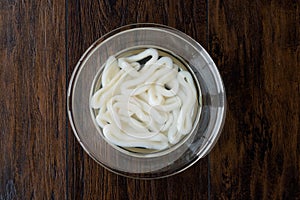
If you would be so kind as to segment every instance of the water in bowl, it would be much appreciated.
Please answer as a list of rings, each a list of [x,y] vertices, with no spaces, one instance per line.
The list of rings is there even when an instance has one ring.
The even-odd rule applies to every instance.
[[[129,48],[120,52],[115,55],[116,59],[120,58],[127,57],[138,54],[146,50],[146,49],[153,48],[157,50],[160,58],[165,56],[171,58],[174,64],[175,64],[181,69],[179,70],[187,71],[191,74],[196,90],[197,95],[196,96],[196,105],[193,114],[193,127],[189,134],[184,135],[176,144],[169,144],[167,148],[159,150],[155,149],[140,147],[139,146],[133,147],[124,147],[116,145],[107,140],[103,134],[102,128],[100,128],[95,120],[96,116],[98,115],[99,109],[95,109],[91,108],[92,117],[94,120],[94,124],[99,127],[99,133],[108,143],[121,152],[136,156],[155,155],[163,155],[169,152],[174,150],[186,142],[187,140],[195,130],[200,118],[201,111],[202,105],[202,101],[201,88],[198,80],[194,72],[187,62],[182,58],[174,53],[166,49],[161,48],[156,46],[138,46],[136,47]],[[91,96],[97,91],[102,88],[101,82],[103,70],[105,65],[103,65],[95,76],[91,90]],[[141,66],[145,64],[151,57],[147,57],[139,61],[138,61]],[[131,134],[125,132],[125,134]]]

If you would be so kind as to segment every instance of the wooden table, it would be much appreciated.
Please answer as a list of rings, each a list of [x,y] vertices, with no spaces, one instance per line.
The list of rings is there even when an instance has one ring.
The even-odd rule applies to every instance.
[[[8,0],[0,0],[0,57],[1,61],[0,74],[0,200],[21,199],[134,199],[300,199],[300,41],[300,0],[274,0],[270,1],[234,0],[230,1],[214,0],[195,0],[118,1],[114,0],[88,1],[38,0],[34,1]],[[151,22],[164,24],[179,29],[192,37],[205,47],[215,61],[223,78],[227,93],[228,109],[224,130],[217,144],[210,154],[184,172],[169,178],[148,181],[126,178],[113,174],[97,164],[85,153],[74,136],[68,121],[66,110],[66,93],[69,80],[75,65],[85,50],[98,38],[117,27],[135,22]]]

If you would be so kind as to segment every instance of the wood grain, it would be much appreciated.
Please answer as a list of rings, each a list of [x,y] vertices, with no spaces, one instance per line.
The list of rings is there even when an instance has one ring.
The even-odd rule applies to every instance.
[[[300,199],[300,136],[299,131],[300,75],[299,71],[300,67],[300,1],[227,1],[215,0],[210,2],[209,11],[209,51],[219,67],[225,83],[228,101],[228,112],[224,131],[218,143],[210,155],[211,187],[212,199]]]
[[[138,1],[120,0],[86,1],[80,0],[72,1],[62,0],[32,1],[0,0],[0,7],[0,139],[0,200],[25,199],[300,199],[300,105],[300,2],[296,0],[286,1],[281,0],[263,1],[238,0],[226,1],[219,0],[181,1],[170,0]],[[198,162],[186,171],[172,177],[158,180],[136,180],[116,175],[106,170],[91,159],[80,146],[73,134],[66,116],[66,90],[72,71],[83,52],[97,39],[106,33],[120,26],[137,22],[149,22],[165,24],[181,30],[194,38],[207,49],[215,61],[223,78],[226,89],[228,102],[228,113],[223,133],[211,154]]]
[[[0,74],[0,118],[0,153],[0,199],[10,200],[15,199],[64,199],[66,195],[66,183],[65,172],[66,168],[65,127],[66,122],[65,107],[66,90],[65,45],[65,25],[64,21],[65,11],[59,0],[47,1],[28,1],[2,0],[0,4],[0,57],[1,61]]]
[[[206,1],[190,1],[186,2],[166,1],[157,1],[152,2],[144,1],[74,1],[68,3],[68,73],[69,77],[76,63],[85,50],[97,39],[106,33],[122,25],[133,23],[149,22],[165,24],[179,29],[188,34],[206,47],[208,43],[207,38],[206,14],[207,9],[206,5]],[[68,143],[68,168],[69,176],[68,183],[69,199],[172,199],[207,199],[208,195],[208,171],[207,158],[203,159],[194,166],[185,172],[170,178],[158,180],[144,181],[125,178],[114,174],[104,169],[91,159],[83,150],[73,135],[71,128],[69,126]]]

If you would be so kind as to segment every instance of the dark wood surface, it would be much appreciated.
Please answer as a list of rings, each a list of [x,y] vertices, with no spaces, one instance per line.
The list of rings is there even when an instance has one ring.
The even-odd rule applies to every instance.
[[[84,1],[40,0],[34,1],[0,0],[0,57],[1,61],[0,74],[0,200],[13,199],[300,199],[300,71],[300,2],[296,0],[284,1],[201,0],[179,1],[171,0],[157,1]],[[66,115],[66,93],[69,80],[75,65],[84,51],[98,38],[117,27],[135,22],[152,22],[164,24],[179,29],[192,37],[207,49],[216,63],[223,78],[227,93],[228,109],[224,130],[217,144],[210,154],[182,173],[171,177],[158,180],[136,180],[116,175],[108,171],[94,162],[82,149],[73,134]]]

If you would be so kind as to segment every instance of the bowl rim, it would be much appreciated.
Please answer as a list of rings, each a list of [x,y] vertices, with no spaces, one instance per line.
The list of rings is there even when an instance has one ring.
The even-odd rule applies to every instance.
[[[141,179],[155,179],[167,177],[177,174],[185,170],[195,164],[199,160],[204,157],[209,153],[216,143],[220,135],[225,122],[226,116],[227,105],[225,89],[221,76],[213,60],[207,52],[198,42],[188,35],[181,31],[172,27],[161,24],[153,23],[136,23],[118,27],[110,31],[99,38],[88,47],[82,55],[74,68],[68,84],[67,97],[67,111],[70,125],[73,133],[83,149],[90,157],[103,167],[114,173],[127,177]],[[148,28],[164,28],[173,31],[172,33],[178,36],[182,37],[186,37],[193,42],[192,46],[197,49],[194,45],[201,47],[201,51],[203,51],[205,59],[209,59],[211,65],[210,68],[213,72],[214,77],[218,84],[220,90],[222,90],[223,98],[223,106],[218,118],[212,131],[217,134],[211,134],[208,140],[212,142],[207,142],[203,148],[197,154],[196,159],[187,162],[186,165],[180,168],[174,172],[163,175],[159,175],[154,177],[142,177],[136,176],[145,173],[135,173],[122,171],[112,168],[98,160],[88,149],[87,145],[83,143],[78,133],[72,114],[72,96],[73,86],[76,82],[76,78],[80,71],[87,57],[95,51],[97,46],[105,41],[109,39],[117,34],[122,34],[124,31],[133,29]],[[182,39],[186,40],[185,38]]]

